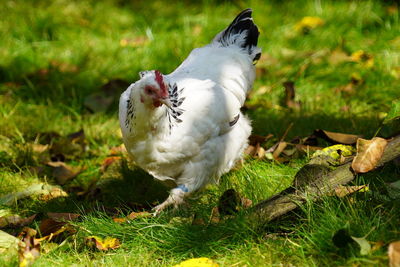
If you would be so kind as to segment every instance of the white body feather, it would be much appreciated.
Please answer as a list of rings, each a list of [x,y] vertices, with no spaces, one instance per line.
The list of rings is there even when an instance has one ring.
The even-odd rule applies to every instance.
[[[183,121],[174,124],[170,130],[167,114],[167,109],[164,105],[158,108],[150,109],[140,101],[140,91],[135,89],[137,84],[133,84],[121,95],[119,115],[124,142],[128,152],[132,157],[136,164],[160,180],[172,180],[178,185],[184,185],[187,189],[187,194],[204,187],[207,183],[216,182],[221,175],[229,171],[240,157],[247,146],[247,141],[251,131],[250,121],[241,113],[240,108],[244,103],[247,92],[251,89],[255,76],[255,70],[252,59],[248,52],[236,45],[222,46],[215,41],[205,47],[194,49],[183,63],[172,73],[163,77],[170,84],[176,84],[179,90],[183,89],[180,96],[185,98],[180,108],[185,110],[179,118]],[[133,101],[135,115],[127,126],[126,120],[128,115],[127,104],[128,100]],[[183,194],[175,189],[170,194]],[[238,33],[235,38],[242,37]],[[261,52],[257,47],[255,52]],[[237,122],[231,125],[236,118]]]

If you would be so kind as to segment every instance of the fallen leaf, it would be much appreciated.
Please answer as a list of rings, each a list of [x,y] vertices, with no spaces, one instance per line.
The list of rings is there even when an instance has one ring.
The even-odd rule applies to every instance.
[[[22,191],[17,192],[8,194],[0,198],[0,204],[8,206],[13,204],[17,202],[18,200],[23,199],[29,197],[45,195],[51,194],[49,193],[56,188],[59,189],[59,187],[41,183],[39,184],[35,184],[28,187]]]
[[[249,140],[249,144],[252,145],[257,145],[257,143],[259,143],[261,144],[272,138],[273,136],[272,134],[266,135],[268,136],[264,136],[252,134],[251,136],[250,134]]]
[[[74,178],[85,169],[82,167],[72,167],[63,162],[59,161],[55,162],[51,161],[46,164],[54,169],[52,174],[54,178],[55,177],[58,183],[58,184],[63,185],[70,180]]]
[[[385,242],[381,240],[374,242],[369,242],[373,244],[372,249],[371,247],[371,252],[377,251],[381,249],[385,244]]]
[[[38,242],[55,240],[58,242],[60,242],[65,239],[68,235],[73,234],[77,231],[65,220],[61,221],[61,219],[59,220],[55,220],[51,218],[47,218],[47,219],[42,220],[40,225],[39,228],[40,233],[42,237],[35,240]],[[65,233],[62,235],[60,234]]]
[[[396,4],[392,4],[394,5],[391,5],[386,8],[386,13],[387,11],[388,15],[395,15],[399,12],[398,7]]]
[[[123,218],[112,218],[113,221],[117,223],[123,223],[127,222],[127,218],[125,217]]]
[[[347,186],[339,185],[334,191],[327,195],[332,196],[334,195],[338,197],[342,197],[346,196],[355,192],[365,192],[369,190],[368,186],[367,185],[355,186]]]
[[[390,243],[388,248],[389,266],[392,267],[400,267],[400,241],[396,241],[391,243]]]
[[[193,36],[199,36],[202,32],[203,29],[201,25],[197,24],[195,25],[193,26],[195,27],[193,27],[191,32]]]
[[[121,145],[114,147],[111,148],[109,154],[109,155],[114,156],[122,155],[127,154],[127,152],[124,144],[121,144]]]
[[[71,72],[69,73],[74,73],[78,71],[78,66],[68,63],[64,62],[61,62],[54,60],[53,59],[50,63],[50,67],[55,69],[62,73],[66,73]]]
[[[52,140],[51,139],[52,144],[50,149],[51,159],[53,162],[59,161],[63,161],[66,159],[73,159],[77,157],[81,157],[89,148],[87,142],[85,134],[83,129],[65,136],[61,136]]]
[[[45,145],[39,144],[33,143],[35,144],[31,144],[32,150],[33,152],[38,153],[39,153],[39,154],[44,152],[48,150],[49,149],[49,145],[47,144]]]
[[[387,140],[382,138],[374,137],[373,139],[367,140],[359,138],[357,141],[357,154],[353,160],[352,165],[353,170],[357,173],[365,173],[370,171],[374,169],[378,163],[382,156],[387,144]]]
[[[297,110],[300,109],[301,105],[300,102],[295,100],[295,91],[294,82],[291,81],[287,81],[283,83],[283,84],[285,91],[284,105],[291,109]]]
[[[328,58],[328,60],[330,64],[335,65],[340,64],[340,63],[349,61],[351,59],[347,53],[340,49],[336,49],[332,51]]]
[[[58,222],[73,221],[80,217],[80,214],[72,213],[58,213],[48,212],[47,215],[49,218],[54,220]]]
[[[272,152],[273,154],[274,159],[278,159],[280,154],[281,154],[286,147],[287,145],[287,143],[283,141],[282,141],[280,142],[279,142],[275,150]]]
[[[21,217],[18,215],[12,215],[0,217],[0,228],[8,228],[6,227],[12,228],[16,228],[28,225],[35,219],[36,215],[35,213],[34,215],[25,218]]]
[[[347,145],[337,144],[339,145],[335,145],[324,148],[320,150],[315,151],[311,157],[309,164],[314,164],[325,165],[336,166],[341,165],[354,154],[355,150],[354,147]]]
[[[125,38],[120,40],[120,46],[123,47],[128,47],[126,46],[134,47],[134,48],[146,45],[150,43],[150,39],[145,36],[138,36],[136,37],[131,39],[129,38]]]
[[[218,207],[214,207],[212,210],[210,218],[210,223],[214,224],[218,224],[219,223],[221,219],[220,218],[219,210]]]
[[[200,216],[199,215],[198,213],[195,213],[194,217],[193,215],[192,225],[196,225],[205,226],[206,224],[205,220]]]
[[[257,150],[255,154],[255,156],[259,159],[260,159],[264,158],[266,153],[264,148],[263,147],[259,145]]]
[[[49,201],[56,198],[63,197],[67,197],[68,195],[69,194],[60,188],[56,187],[49,189],[48,193],[43,194],[39,195],[38,199],[42,201],[48,202]]]
[[[374,59],[372,55],[367,53],[366,52],[362,50],[360,50],[353,52],[351,55],[351,61],[356,62],[361,64],[367,68],[369,68],[373,67],[374,63]]]
[[[23,242],[19,239],[5,232],[0,230],[0,253],[2,257],[2,259],[4,259],[3,257],[7,257],[11,259],[13,257],[17,255],[19,250],[19,247],[23,246]]]
[[[153,216],[150,212],[144,211],[140,212],[131,212],[127,217],[127,219],[132,220],[142,218],[151,217]]]
[[[104,238],[104,239],[97,236],[90,236],[86,238],[86,244],[91,247],[95,246],[98,249],[102,251],[106,251],[110,249],[115,249],[120,247],[120,242],[117,238],[109,237]]]
[[[24,227],[22,231],[18,236],[22,241],[25,244],[20,246],[19,251],[19,266],[22,267],[26,267],[31,265],[40,255],[40,243],[34,240],[37,232],[33,229],[28,227]]]
[[[324,22],[321,18],[317,17],[308,16],[304,17],[294,26],[295,30],[304,34],[308,34],[311,30],[316,28],[324,24]]]
[[[324,149],[321,147],[306,145],[301,144],[297,144],[295,145],[297,149],[303,152],[308,153],[313,152]]]
[[[355,94],[356,90],[356,89],[362,85],[364,81],[362,79],[358,74],[354,73],[353,73],[349,82],[349,83],[343,86],[338,86],[340,87],[335,88],[335,92],[340,93],[346,96],[351,96]]]
[[[57,221],[53,219],[49,218],[46,219],[43,219],[40,224],[39,229],[41,236],[47,236],[58,231],[59,230],[65,225],[68,223],[61,221]]]
[[[253,203],[252,200],[249,199],[244,197],[241,197],[241,205],[244,206],[242,207],[246,209],[251,207]]]
[[[122,157],[120,156],[110,156],[112,157],[108,157],[104,159],[102,163],[100,168],[101,172],[105,172],[110,165],[116,162],[118,162],[122,160]]]
[[[359,238],[351,236],[351,237],[360,247],[360,254],[363,255],[367,255],[369,254],[371,250],[371,246],[369,242],[367,241],[365,237]]]
[[[256,152],[256,147],[252,145],[250,145],[245,149],[244,153],[245,155],[254,156]]]
[[[358,141],[356,140],[362,136],[357,135],[332,132],[320,129],[316,129],[314,132],[314,135],[327,141],[336,144],[345,144],[349,145],[354,144]]]
[[[218,267],[219,265],[212,260],[208,258],[204,257],[200,257],[202,258],[194,258],[186,260],[178,264],[173,266],[174,267]]]

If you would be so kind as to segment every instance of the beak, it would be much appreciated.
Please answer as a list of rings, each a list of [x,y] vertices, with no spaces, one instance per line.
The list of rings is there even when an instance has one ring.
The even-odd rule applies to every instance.
[[[160,101],[160,102],[165,105],[169,108],[172,108],[172,104],[171,101],[167,98],[163,99],[165,98],[162,98],[158,100]]]

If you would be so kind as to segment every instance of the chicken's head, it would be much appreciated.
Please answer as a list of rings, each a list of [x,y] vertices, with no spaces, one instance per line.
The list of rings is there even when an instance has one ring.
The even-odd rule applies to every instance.
[[[142,92],[141,93],[141,102],[144,103],[151,104],[154,108],[158,108],[164,104],[170,108],[171,104],[169,98],[168,85],[165,81],[163,75],[157,70],[149,72],[141,73],[141,79],[140,83]]]

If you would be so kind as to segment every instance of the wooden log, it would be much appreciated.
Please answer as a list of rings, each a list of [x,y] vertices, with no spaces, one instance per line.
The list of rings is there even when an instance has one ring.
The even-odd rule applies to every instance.
[[[351,161],[338,167],[332,171],[330,171],[326,168],[315,169],[311,168],[313,171],[309,172],[306,168],[310,169],[310,165],[306,165],[297,173],[304,172],[312,175],[312,179],[307,178],[308,184],[300,186],[302,188],[289,188],[283,191],[283,192],[268,199],[260,202],[251,209],[249,215],[250,220],[262,224],[268,223],[269,222],[296,208],[307,200],[315,200],[335,190],[338,186],[346,184],[353,180],[356,175],[351,168]],[[377,166],[377,168],[396,158],[400,157],[400,135],[390,140]]]

